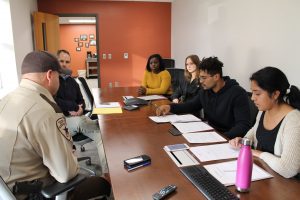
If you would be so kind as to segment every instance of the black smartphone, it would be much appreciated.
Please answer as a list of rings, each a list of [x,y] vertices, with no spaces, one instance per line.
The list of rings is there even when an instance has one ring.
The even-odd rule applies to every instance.
[[[133,170],[140,167],[146,166],[151,164],[151,158],[147,155],[141,155],[136,157],[135,157],[124,160],[124,167],[129,171]]]
[[[171,129],[169,129],[169,132],[174,136],[178,136],[183,134],[177,129],[176,129],[173,125]]]
[[[129,111],[134,110],[135,110],[139,108],[139,106],[135,105],[127,105],[122,108]]]

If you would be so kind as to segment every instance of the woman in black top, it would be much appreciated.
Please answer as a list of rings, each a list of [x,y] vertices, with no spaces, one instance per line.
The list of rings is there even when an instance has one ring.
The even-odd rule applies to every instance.
[[[299,178],[300,170],[300,99],[300,90],[295,86],[290,84],[285,74],[280,69],[273,67],[266,67],[256,72],[250,77],[251,83],[252,96],[251,98],[257,107],[259,111],[255,125],[251,128],[245,136],[253,142],[254,149],[252,151],[253,156],[263,160],[277,173],[286,178],[290,178],[297,175]],[[237,137],[229,141],[232,146],[237,147],[242,146],[239,142],[241,138]]]
[[[171,97],[173,103],[185,102],[193,98],[198,92],[200,88],[199,79],[199,70],[200,60],[198,56],[196,55],[189,55],[185,60],[185,73],[184,71],[185,78],[180,84]]]

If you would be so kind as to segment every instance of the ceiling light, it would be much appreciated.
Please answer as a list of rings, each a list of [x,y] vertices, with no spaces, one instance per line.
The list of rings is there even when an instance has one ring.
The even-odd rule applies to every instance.
[[[97,21],[94,19],[71,19],[70,18],[69,23],[94,23]]]

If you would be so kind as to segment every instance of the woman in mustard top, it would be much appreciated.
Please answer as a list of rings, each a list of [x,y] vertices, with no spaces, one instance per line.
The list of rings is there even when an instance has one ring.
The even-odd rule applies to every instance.
[[[163,63],[162,58],[159,54],[152,54],[148,59],[144,76],[142,84],[143,85],[139,87],[138,92],[139,95],[143,95],[162,94],[171,94],[171,77],[169,73],[165,68]]]

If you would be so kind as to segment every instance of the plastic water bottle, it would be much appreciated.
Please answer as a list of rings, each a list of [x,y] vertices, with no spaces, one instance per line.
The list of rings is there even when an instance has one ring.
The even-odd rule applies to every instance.
[[[249,139],[245,138],[243,138],[241,144],[242,142],[242,146],[240,150],[237,162],[237,168],[236,179],[236,183],[235,183],[237,191],[242,192],[248,192],[250,188],[251,182],[252,172],[253,164],[251,148],[251,142]]]

